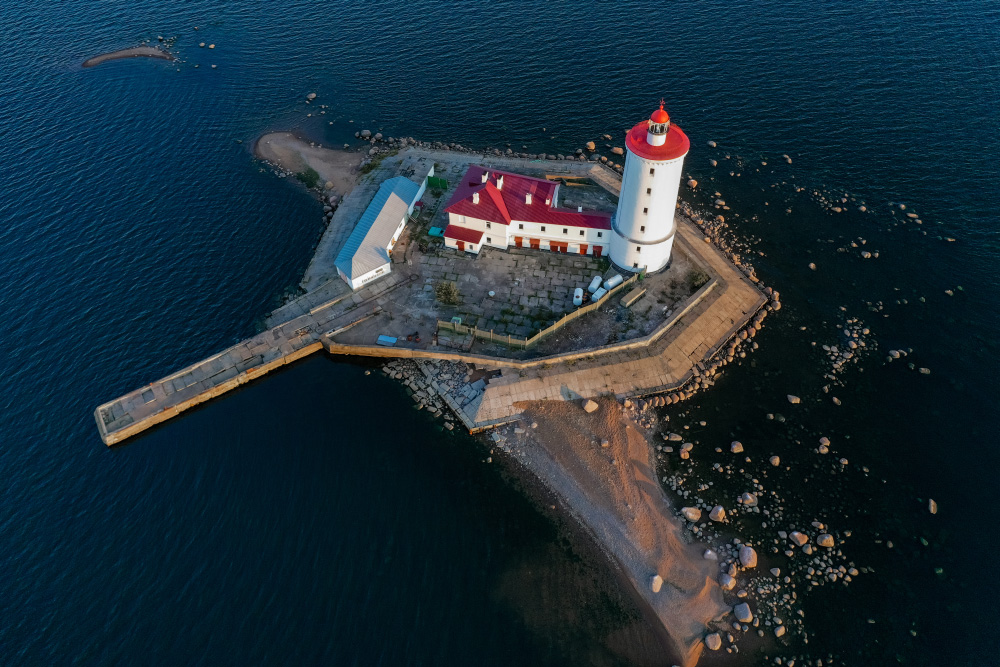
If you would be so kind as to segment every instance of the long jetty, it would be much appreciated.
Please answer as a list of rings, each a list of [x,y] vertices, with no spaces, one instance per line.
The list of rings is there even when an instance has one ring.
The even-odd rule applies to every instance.
[[[274,312],[268,320],[274,326],[221,352],[97,407],[93,413],[103,442],[110,447],[198,405],[321,350],[334,355],[445,360],[463,362],[501,373],[471,400],[450,406],[469,431],[480,431],[516,419],[518,402],[534,400],[552,400],[613,394],[620,397],[635,397],[677,391],[705,372],[710,360],[725,354],[724,345],[758,325],[769,300],[745,271],[738,268],[690,222],[679,217],[677,245],[712,278],[678,312],[647,336],[598,347],[526,359],[472,353],[431,345],[387,347],[338,341],[336,336],[382,312],[387,293],[410,284],[417,276],[401,268],[353,293],[335,276]],[[353,190],[334,217],[334,231],[357,215],[367,201],[365,188]],[[611,171],[589,165],[587,175],[614,193],[620,183]],[[448,160],[449,154],[430,154],[433,159]]]

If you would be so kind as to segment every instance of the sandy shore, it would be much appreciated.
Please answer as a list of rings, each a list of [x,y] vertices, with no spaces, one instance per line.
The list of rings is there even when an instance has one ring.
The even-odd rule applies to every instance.
[[[82,67],[86,68],[95,66],[108,61],[137,57],[146,57],[170,60],[175,60],[174,56],[168,52],[159,48],[150,46],[138,46],[103,54],[87,59],[82,63]]]
[[[628,420],[616,402],[604,399],[596,412],[587,415],[576,402],[538,402],[523,404],[525,420],[523,432],[508,445],[518,449],[518,458],[563,501],[565,507],[592,536],[633,587],[637,596],[663,628],[679,663],[688,666],[696,664],[703,651],[707,625],[730,611],[714,578],[715,565],[702,557],[703,546],[684,542],[682,531],[655,476],[650,447],[644,435]],[[659,593],[652,592],[651,579],[657,573],[664,579]]]
[[[364,154],[357,152],[350,152],[315,146],[289,132],[271,132],[260,137],[254,147],[255,156],[292,173],[299,173],[310,167],[319,174],[321,186],[327,183],[333,184],[331,189],[343,198],[354,187],[360,176],[359,168]]]

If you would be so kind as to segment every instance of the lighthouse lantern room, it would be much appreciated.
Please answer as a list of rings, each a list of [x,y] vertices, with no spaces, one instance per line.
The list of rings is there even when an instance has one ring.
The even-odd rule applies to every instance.
[[[626,136],[627,151],[618,206],[612,224],[613,231],[610,247],[610,259],[624,270],[654,272],[664,269],[669,263],[676,226],[675,219],[677,198],[684,160],[690,146],[689,140],[677,124],[672,124],[661,99],[660,106],[650,117],[633,127]]]

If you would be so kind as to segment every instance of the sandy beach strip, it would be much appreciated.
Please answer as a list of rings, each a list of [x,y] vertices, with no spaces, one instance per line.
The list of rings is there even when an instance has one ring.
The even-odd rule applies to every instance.
[[[333,186],[324,188],[333,191],[342,197],[350,192],[360,177],[360,165],[363,158],[363,153],[337,150],[314,145],[290,132],[271,132],[261,136],[254,144],[254,154],[258,158],[291,173],[302,173],[309,167],[317,172],[321,187],[329,183]]]
[[[95,66],[105,62],[122,59],[140,57],[145,57],[163,59],[172,61],[175,60],[175,56],[167,51],[151,46],[138,46],[119,50],[103,54],[87,59],[82,63],[82,67],[87,68]]]
[[[614,400],[604,399],[595,413],[586,414],[576,402],[539,402],[524,404],[523,442],[514,445],[524,453],[518,458],[560,499],[632,585],[638,598],[660,622],[681,665],[696,665],[703,649],[708,626],[729,611],[714,577],[713,564],[702,557],[703,547],[684,541],[682,527],[673,515],[651,465],[651,446]],[[650,580],[657,574],[664,580],[659,592],[653,593]]]

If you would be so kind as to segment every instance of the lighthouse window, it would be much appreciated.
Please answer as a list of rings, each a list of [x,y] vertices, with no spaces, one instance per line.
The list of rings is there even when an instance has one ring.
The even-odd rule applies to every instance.
[[[644,214],[648,214],[648,208],[644,208],[643,211]]]
[[[633,264],[633,268],[638,268],[638,263],[636,262],[634,263]]]
[[[640,229],[641,232],[645,232],[645,226],[641,226]]]
[[[646,194],[651,194],[651,188],[647,188],[646,190]]]
[[[654,168],[650,168],[649,171],[649,175],[654,175],[655,171],[655,169]]]
[[[636,250],[637,254],[639,252],[641,252],[641,246],[637,246]]]

